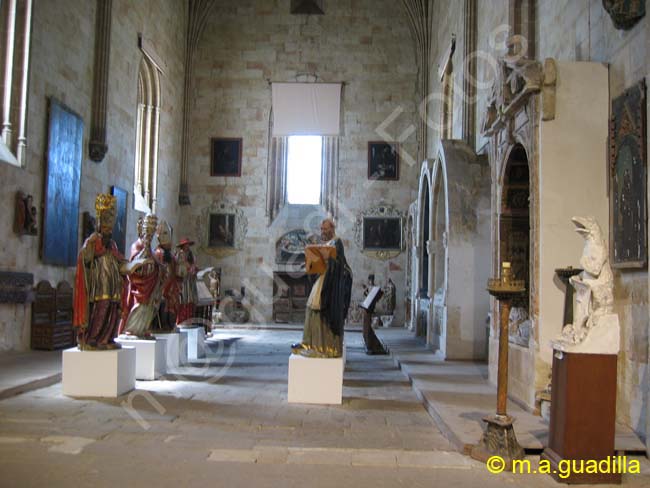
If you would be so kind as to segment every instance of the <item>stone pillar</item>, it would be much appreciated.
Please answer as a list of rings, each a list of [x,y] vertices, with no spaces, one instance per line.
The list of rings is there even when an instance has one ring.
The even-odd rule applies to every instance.
[[[95,44],[95,59],[91,127],[89,146],[89,157],[94,161],[99,163],[103,160],[108,149],[106,137],[108,83],[110,50],[112,0],[97,0]]]
[[[472,150],[475,150],[476,102],[477,65],[475,55],[477,44],[477,27],[476,0],[465,0],[464,11],[464,50],[463,83],[463,111],[462,115],[463,123],[463,139]]]

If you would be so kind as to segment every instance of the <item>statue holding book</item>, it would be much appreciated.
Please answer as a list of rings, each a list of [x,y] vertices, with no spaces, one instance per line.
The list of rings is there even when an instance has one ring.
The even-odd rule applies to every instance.
[[[302,343],[292,344],[292,353],[310,357],[332,358],[342,356],[343,335],[344,325],[350,302],[352,282],[352,272],[345,258],[342,240],[335,235],[335,225],[332,219],[324,219],[321,225],[321,245],[309,245],[305,247],[306,265],[307,274],[319,275],[313,286],[308,299]]]

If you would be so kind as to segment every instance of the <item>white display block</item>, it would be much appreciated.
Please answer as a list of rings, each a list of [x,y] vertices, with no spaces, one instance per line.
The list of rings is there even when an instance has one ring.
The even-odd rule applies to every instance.
[[[289,361],[288,388],[288,403],[326,404],[342,404],[342,391],[344,362],[343,358],[309,358],[295,354],[291,354]]]
[[[182,342],[180,333],[176,332],[177,333],[157,334],[154,336],[158,339],[162,339],[166,340],[167,349],[166,352],[166,362],[167,368],[175,368],[187,364],[187,347],[181,347],[181,345],[186,346]]]
[[[133,347],[122,347],[121,349],[104,351],[81,351],[75,347],[62,352],[62,376],[63,394],[68,396],[87,397],[105,397],[114,398],[135,389],[136,352]]]
[[[154,380],[166,373],[166,352],[167,346],[165,340],[118,339],[115,340],[125,346],[130,346],[135,348],[136,354],[136,359],[135,378],[139,380]]]
[[[188,361],[194,360],[205,357],[205,335],[203,327],[196,327],[192,328],[180,328],[181,340],[181,347],[185,346],[187,350],[187,357]]]

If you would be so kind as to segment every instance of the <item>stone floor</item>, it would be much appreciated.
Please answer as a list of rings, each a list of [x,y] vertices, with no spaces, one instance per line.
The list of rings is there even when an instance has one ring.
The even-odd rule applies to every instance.
[[[0,486],[162,486],[248,486],[385,487],[477,486],[501,488],[504,484],[539,487],[556,485],[547,475],[489,474],[484,465],[463,455],[443,436],[392,357],[364,355],[361,334],[352,331],[345,336],[348,347],[342,406],[295,405],[286,403],[288,345],[301,337],[298,331],[229,329],[216,332],[206,359],[173,371],[160,381],[138,382],[136,391],[114,400],[75,399],[62,396],[59,383],[0,400]],[[624,476],[626,486],[649,486],[650,465],[645,458],[639,458],[643,474]]]
[[[376,332],[390,348],[393,358],[410,380],[416,393],[444,434],[460,452],[468,452],[473,444],[482,436],[484,423],[482,419],[486,414],[494,413],[496,405],[496,387],[488,381],[488,364],[468,361],[443,361],[429,350],[422,340],[417,339],[405,329],[396,328],[380,329]],[[548,445],[548,435],[549,425],[545,420],[524,409],[517,403],[508,400],[507,412],[515,418],[514,427],[518,442],[530,453],[541,453],[544,447]],[[615,447],[618,453],[643,454],[647,451],[643,443],[628,426],[617,424]]]

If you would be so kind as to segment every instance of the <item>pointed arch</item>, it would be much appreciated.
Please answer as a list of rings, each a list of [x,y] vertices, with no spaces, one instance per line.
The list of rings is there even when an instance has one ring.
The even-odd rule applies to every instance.
[[[134,172],[134,201],[135,209],[144,212],[156,212],[157,185],[158,153],[159,130],[161,101],[161,92],[160,73],[156,65],[147,55],[143,54],[139,67],[137,97],[136,138],[136,144]]]

